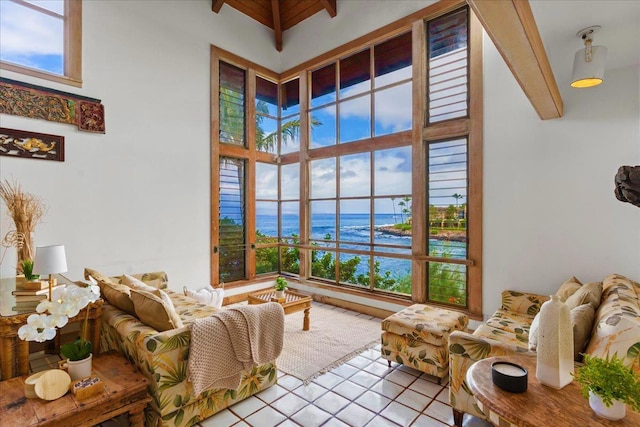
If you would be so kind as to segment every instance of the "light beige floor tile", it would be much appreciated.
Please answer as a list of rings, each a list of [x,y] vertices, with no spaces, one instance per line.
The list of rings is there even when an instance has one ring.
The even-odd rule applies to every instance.
[[[281,397],[285,395],[290,392],[288,390],[276,384],[276,385],[270,387],[262,391],[255,395],[257,397],[267,403],[270,403]]]
[[[264,402],[254,396],[251,396],[233,405],[229,408],[233,413],[237,415],[241,418],[245,418],[251,414],[266,406]]]
[[[379,381],[379,377],[376,376],[368,372],[364,371],[361,371],[349,378],[349,381],[353,382],[362,386],[368,388],[372,386]]]
[[[412,427],[448,427],[448,425],[441,422],[435,419],[422,414],[417,418],[411,426]]]
[[[380,394],[390,399],[395,399],[404,389],[404,387],[385,379],[380,381],[370,388],[370,390]]]
[[[392,402],[379,414],[403,426],[409,426],[413,420],[417,418],[419,414],[418,412],[399,403],[395,402]]]
[[[422,375],[424,373],[408,366],[404,365],[400,365],[397,369],[403,372],[405,372],[415,377],[418,377]]]
[[[230,409],[226,409],[200,422],[201,427],[226,427],[231,426],[240,421],[240,418],[235,415],[228,410]]]
[[[381,378],[385,376],[389,373],[393,371],[393,369],[383,364],[376,363],[372,363],[364,368],[364,371],[368,372]]]
[[[438,395],[443,389],[443,387],[428,381],[421,377],[412,383],[409,387],[412,390],[418,392],[422,394],[430,397],[434,397]]]
[[[364,357],[362,356],[358,356],[348,361],[347,363],[360,369],[365,367],[372,363],[372,360]]]
[[[330,372],[328,372],[316,378],[313,382],[318,384],[328,389],[330,389],[344,380],[344,378],[340,376]]]
[[[262,409],[246,418],[245,421],[249,424],[253,426],[260,427],[273,427],[283,422],[286,418],[284,415],[278,412],[274,409],[270,407],[266,407]]]
[[[432,399],[428,397],[409,389],[407,389],[401,393],[398,397],[396,397],[395,401],[403,404],[421,413],[427,406]]]
[[[316,427],[321,425],[332,416],[328,413],[315,406],[310,404],[305,407],[296,413],[292,418],[295,422],[305,427]]]
[[[292,393],[290,393],[277,400],[269,405],[286,415],[290,416],[301,409],[309,403],[300,397]]]
[[[348,378],[358,372],[359,369],[353,366],[346,363],[332,370],[331,372],[340,376],[344,378]]]
[[[404,387],[407,387],[416,380],[416,377],[405,372],[399,370],[395,370],[388,374],[385,378],[385,380],[388,380],[398,384]]]
[[[350,401],[341,396],[331,391],[318,398],[314,403],[315,405],[322,409],[331,414],[335,414],[350,403]]]
[[[355,401],[360,405],[376,413],[378,413],[384,409],[392,400],[377,393],[370,391],[368,391],[361,396]]]
[[[310,402],[314,401],[316,399],[327,392],[327,389],[319,385],[314,383],[307,384],[309,385],[299,387],[293,391],[297,395]]]
[[[369,423],[366,427],[395,427],[399,425],[385,418],[380,416],[375,416]]]
[[[288,375],[284,375],[286,376],[279,377],[278,380],[278,385],[279,385],[291,391],[292,390],[293,390],[304,383],[299,379],[295,377]]]
[[[334,387],[333,391],[350,400],[354,400],[367,390],[359,385],[358,385],[347,380]]]
[[[323,425],[322,427],[351,427],[347,424],[346,424],[338,419],[336,418],[332,418],[324,424]]]
[[[344,422],[350,426],[355,427],[364,427],[369,421],[375,417],[375,413],[372,412],[354,403],[352,403],[339,412],[336,417]]]
[[[452,410],[450,406],[440,402],[434,400],[427,408],[424,413],[445,423],[453,425],[453,417]]]

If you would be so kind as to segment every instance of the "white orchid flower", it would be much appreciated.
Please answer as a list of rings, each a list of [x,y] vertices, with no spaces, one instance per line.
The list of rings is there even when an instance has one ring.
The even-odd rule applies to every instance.
[[[53,339],[56,336],[56,332],[54,320],[47,315],[43,314],[31,314],[27,320],[27,324],[20,327],[18,331],[19,338],[24,340],[42,342]]]

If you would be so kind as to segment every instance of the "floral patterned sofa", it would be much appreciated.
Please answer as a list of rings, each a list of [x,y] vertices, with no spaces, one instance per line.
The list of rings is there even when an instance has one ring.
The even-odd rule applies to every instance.
[[[167,289],[167,275],[163,272],[131,275],[147,284],[163,290],[170,298],[178,315],[183,323],[183,327],[160,332],[142,322],[136,317],[123,311],[108,303],[103,304],[103,312],[101,342],[101,351],[115,350],[134,363],[150,382],[148,390],[153,400],[145,411],[145,426],[191,426],[216,413],[276,383],[277,369],[274,362],[255,367],[243,374],[239,388],[235,390],[225,389],[210,389],[197,395],[193,394],[191,383],[187,381],[187,363],[189,355],[191,335],[189,325],[196,319],[208,317],[220,310],[201,304],[190,298]],[[117,283],[122,283],[122,277],[107,277],[94,270],[85,269],[85,278],[89,281],[91,276],[98,282],[106,280]]]
[[[450,372],[449,398],[453,411],[455,425],[461,426],[464,412],[486,419],[485,415],[478,407],[471,391],[466,383],[466,374],[471,365],[479,360],[490,357],[517,354],[536,357],[536,352],[529,350],[529,329],[542,304],[550,298],[545,296],[511,291],[503,291],[501,308],[496,311],[489,320],[476,329],[473,334],[456,331],[449,336]],[[593,356],[604,357],[615,354],[636,372],[640,372],[640,284],[620,275],[613,274],[605,278],[601,285],[601,292],[590,336],[583,352]]]

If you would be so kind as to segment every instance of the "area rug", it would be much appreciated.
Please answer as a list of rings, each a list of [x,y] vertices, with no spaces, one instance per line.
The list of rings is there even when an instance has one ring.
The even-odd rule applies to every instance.
[[[277,366],[279,370],[298,378],[308,383],[316,377],[346,362],[363,351],[374,346],[380,342],[381,328],[381,319],[361,314],[324,304],[313,303],[310,313],[310,331],[303,331],[303,311],[285,316],[285,331],[283,351],[277,361]]]

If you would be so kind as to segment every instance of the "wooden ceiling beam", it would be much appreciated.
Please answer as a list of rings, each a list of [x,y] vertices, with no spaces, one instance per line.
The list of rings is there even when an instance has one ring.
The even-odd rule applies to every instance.
[[[563,117],[563,102],[528,1],[524,0],[506,0],[500,1],[466,0],[475,13],[538,114],[542,120]]]
[[[213,0],[212,5],[212,11],[215,13],[219,13],[220,10],[223,5],[224,5],[225,1],[226,0]]]
[[[321,4],[323,5],[324,9],[326,9],[329,14],[331,18],[333,18],[337,16],[337,7],[336,0],[321,0]]]
[[[271,0],[271,4],[273,19],[273,25],[275,40],[276,50],[281,53],[283,46],[283,39],[280,13],[279,0]]]

